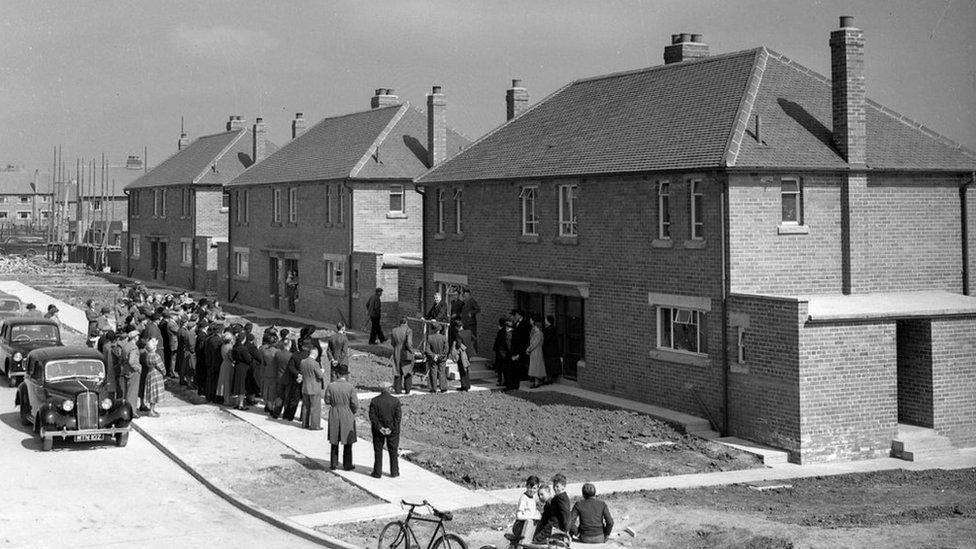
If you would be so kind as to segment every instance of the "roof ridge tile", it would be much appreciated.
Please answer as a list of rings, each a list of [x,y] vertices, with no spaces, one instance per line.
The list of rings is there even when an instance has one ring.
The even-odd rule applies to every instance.
[[[371,156],[374,150],[376,150],[385,140],[394,127],[399,123],[403,116],[410,108],[409,102],[400,105],[398,112],[390,119],[386,125],[367,148],[358,162],[354,165],[349,174],[349,178],[355,178]]]

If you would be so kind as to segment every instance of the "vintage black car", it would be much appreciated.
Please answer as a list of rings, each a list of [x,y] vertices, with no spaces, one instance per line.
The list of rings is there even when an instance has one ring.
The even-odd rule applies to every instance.
[[[3,363],[3,371],[11,387],[15,386],[25,376],[25,358],[30,351],[41,348],[63,345],[58,322],[50,319],[34,317],[11,317],[3,320],[0,330],[0,359]]]
[[[28,353],[26,361],[27,376],[16,393],[15,404],[20,406],[21,421],[26,425],[33,425],[34,432],[41,438],[43,450],[52,450],[55,438],[77,441],[95,441],[113,438],[117,446],[126,446],[133,412],[129,403],[110,394],[106,387],[106,370],[103,356],[91,348],[80,346],[63,346],[39,349]]]

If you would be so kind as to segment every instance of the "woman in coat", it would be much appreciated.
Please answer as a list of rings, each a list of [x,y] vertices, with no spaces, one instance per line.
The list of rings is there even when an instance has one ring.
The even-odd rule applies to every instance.
[[[541,327],[541,323],[536,320],[532,324],[530,335],[529,344],[526,351],[529,357],[529,368],[528,375],[533,381],[532,388],[536,388],[542,385],[546,377],[546,373],[543,350],[543,346],[544,338]]]
[[[330,469],[337,469],[338,463],[339,444],[343,444],[343,470],[354,470],[352,455],[352,444],[357,441],[355,414],[358,409],[358,399],[355,387],[347,380],[348,374],[348,365],[340,364],[336,368],[337,379],[328,385],[325,392],[325,403],[329,406],[328,427],[328,432],[331,449]]]
[[[148,365],[148,377],[146,382],[144,400],[149,409],[148,415],[151,417],[158,417],[159,415],[155,408],[162,396],[164,385],[165,366],[163,360],[157,352],[158,346],[158,341],[154,338],[150,338],[146,343],[146,357]]]
[[[263,359],[263,364],[261,378],[259,382],[261,389],[261,397],[264,401],[266,413],[270,411],[273,407],[276,396],[276,388],[278,375],[274,360],[277,350],[278,337],[276,333],[271,331],[265,331],[260,349]]]
[[[221,398],[224,405],[230,405],[231,401],[233,377],[234,371],[234,363],[232,357],[232,351],[235,339],[233,335],[229,332],[224,332],[221,337],[221,342],[220,351],[221,361],[217,380],[215,393],[217,398]]]
[[[232,357],[234,364],[232,387],[231,392],[235,405],[235,409],[242,410],[248,409],[244,402],[247,392],[246,387],[246,380],[252,368],[253,358],[247,346],[247,337],[253,338],[253,335],[242,332],[238,336],[235,344],[232,350]]]

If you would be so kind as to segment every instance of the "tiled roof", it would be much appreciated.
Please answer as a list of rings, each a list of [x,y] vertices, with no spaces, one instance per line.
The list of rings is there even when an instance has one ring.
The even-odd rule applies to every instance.
[[[35,176],[35,171],[21,170],[2,170],[0,173],[0,194],[9,195],[13,195],[50,194],[52,191],[51,178],[51,173],[38,171]],[[35,184],[36,190],[30,185]]]
[[[419,183],[634,172],[680,169],[710,169],[726,167],[797,167],[838,168],[848,166],[831,143],[831,92],[829,80],[764,47],[686,62],[574,81],[471,145],[461,153],[418,178]],[[869,100],[867,109],[868,167],[880,169],[976,170],[976,154]],[[756,113],[762,118],[762,145],[756,142],[752,124]]]
[[[189,146],[170,157],[141,177],[129,184],[125,189],[131,189],[183,184],[221,184],[223,179],[235,176],[247,167],[251,161],[247,152],[251,147],[250,132],[246,130],[235,130],[201,137],[192,142]],[[213,171],[212,167],[220,162],[226,165],[226,169]]]
[[[427,123],[425,114],[406,103],[324,119],[232,181],[229,186],[342,179],[373,179],[394,178],[413,179],[427,170]],[[448,129],[447,155],[454,154],[470,141],[452,129]]]

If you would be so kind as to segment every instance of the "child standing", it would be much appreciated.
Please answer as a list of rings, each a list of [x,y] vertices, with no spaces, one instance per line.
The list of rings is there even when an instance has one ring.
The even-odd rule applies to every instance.
[[[520,497],[516,513],[516,519],[513,525],[512,531],[515,537],[531,536],[534,531],[535,523],[542,518],[538,508],[538,499],[537,495],[540,483],[539,477],[533,475],[527,478],[525,485],[525,491]]]

